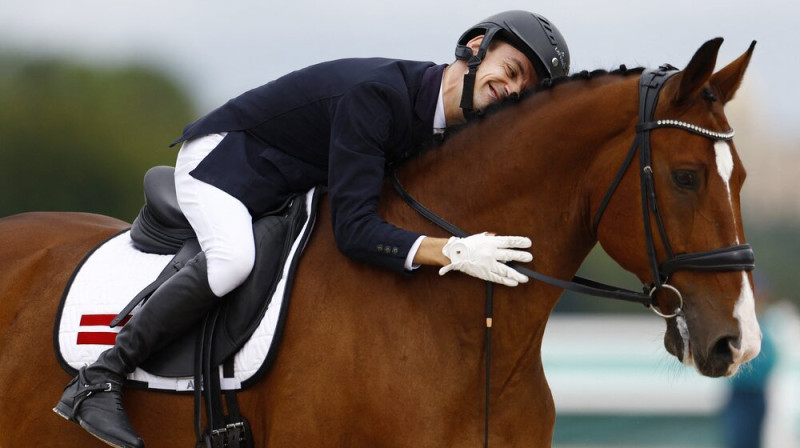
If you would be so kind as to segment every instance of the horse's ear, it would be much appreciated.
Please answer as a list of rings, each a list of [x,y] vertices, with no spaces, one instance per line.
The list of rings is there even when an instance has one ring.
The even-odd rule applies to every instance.
[[[676,98],[679,103],[694,96],[710,78],[716,63],[717,54],[724,38],[718,37],[703,44],[697,51],[687,66],[682,72],[680,86]]]
[[[720,97],[723,104],[727,103],[734,95],[740,84],[748,65],[755,47],[756,41],[753,41],[746,52],[730,64],[713,75],[710,80],[710,83]]]

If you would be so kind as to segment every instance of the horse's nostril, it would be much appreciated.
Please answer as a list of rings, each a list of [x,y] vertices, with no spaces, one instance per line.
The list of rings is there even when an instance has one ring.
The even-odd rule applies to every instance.
[[[730,367],[734,361],[734,346],[739,344],[738,338],[730,337],[722,337],[715,342],[709,349],[705,360],[698,363],[698,367],[703,374],[710,377],[719,377],[728,375]]]
[[[733,348],[738,348],[740,343],[738,338],[730,337],[722,337],[713,345],[709,354],[709,358],[712,359],[725,362],[733,362]]]
[[[732,337],[728,338],[729,340],[729,346],[736,350],[741,350],[741,344],[742,340],[741,337]]]

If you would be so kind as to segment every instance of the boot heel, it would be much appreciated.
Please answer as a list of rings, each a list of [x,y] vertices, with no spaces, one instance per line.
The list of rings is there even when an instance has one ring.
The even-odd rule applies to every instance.
[[[61,402],[60,402],[51,410],[66,420],[71,421],[77,423],[74,418],[72,408]]]

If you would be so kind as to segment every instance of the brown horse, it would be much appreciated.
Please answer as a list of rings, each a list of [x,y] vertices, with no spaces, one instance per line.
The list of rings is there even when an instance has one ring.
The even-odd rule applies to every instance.
[[[484,327],[484,283],[464,275],[439,276],[427,267],[410,276],[401,276],[346,259],[335,247],[327,205],[323,204],[315,233],[300,264],[280,353],[267,378],[240,394],[240,407],[252,424],[256,447],[476,447],[484,443]],[[441,216],[467,230],[532,236],[536,260],[527,267],[554,277],[569,279],[598,240],[619,265],[637,275],[644,284],[662,283],[652,276],[636,165],[626,170],[606,205],[604,199],[636,133],[640,70],[582,75],[546,87],[465,127],[440,146],[402,166],[398,173],[409,192]],[[100,241],[129,224],[93,214],[32,213],[0,219],[0,448],[102,446],[87,433],[50,412],[69,378],[57,364],[51,344],[54,316],[63,288],[79,260]],[[738,196],[746,174],[732,143],[673,128],[651,130],[652,173],[666,239],[675,254],[712,250],[745,243]],[[539,353],[548,317],[563,290],[535,280],[515,288],[495,287],[490,397],[489,443],[498,447],[546,447],[551,445],[555,411]],[[674,272],[654,296],[665,315],[680,307],[678,318],[666,318],[665,347],[680,360],[708,376],[730,375],[760,351],[760,332],[754,316],[751,275],[742,271],[682,271]],[[655,113],[656,119],[675,119],[723,134],[729,127],[722,108],[738,88],[754,47],[719,72],[713,73],[721,38],[703,44],[686,68],[664,84]],[[150,447],[188,447],[194,443],[191,397],[130,390],[124,398],[134,424]],[[440,236],[445,234],[411,209],[386,185],[380,212],[391,223]],[[655,237],[655,257],[660,263],[668,258],[666,241]],[[601,208],[605,210],[595,231],[592,220]],[[656,216],[646,218],[656,228]]]

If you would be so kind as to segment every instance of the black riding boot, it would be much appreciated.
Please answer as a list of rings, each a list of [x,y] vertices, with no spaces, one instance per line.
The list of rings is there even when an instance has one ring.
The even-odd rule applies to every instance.
[[[183,334],[206,315],[219,301],[208,285],[205,255],[201,252],[155,291],[145,304],[118,333],[114,347],[102,353],[96,362],[80,370],[77,376],[67,386],[54,411],[63,417],[79,424],[94,436],[113,446],[125,448],[143,448],[144,442],[133,428],[122,406],[121,388],[124,378],[152,353]]]

